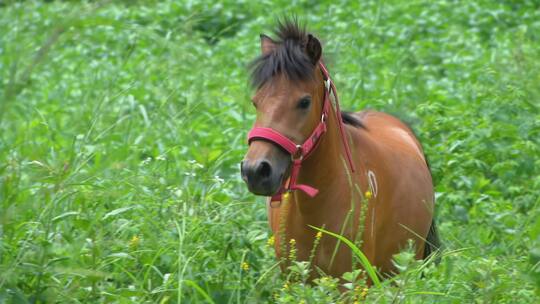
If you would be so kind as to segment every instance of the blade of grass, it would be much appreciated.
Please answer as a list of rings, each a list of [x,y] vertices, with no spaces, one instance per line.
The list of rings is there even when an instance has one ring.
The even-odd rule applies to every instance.
[[[184,280],[184,282],[186,285],[191,287],[195,289],[208,303],[212,303],[213,304],[215,303],[208,294],[208,293],[192,280]]]
[[[312,228],[316,230],[327,234],[337,238],[343,242],[350,247],[353,252],[360,260],[360,262],[368,274],[374,285],[379,288],[382,286],[378,276],[374,268],[371,264],[367,258],[359,248],[354,245],[351,241],[344,237],[335,233],[328,231],[324,229],[309,225]]]

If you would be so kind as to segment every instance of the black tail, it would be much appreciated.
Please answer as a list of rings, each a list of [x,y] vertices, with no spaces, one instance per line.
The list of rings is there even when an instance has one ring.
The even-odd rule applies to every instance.
[[[424,259],[428,258],[431,254],[437,251],[441,247],[441,243],[439,237],[435,223],[435,220],[433,219],[427,236],[426,239],[424,251]],[[438,261],[440,259],[437,259],[437,263]]]

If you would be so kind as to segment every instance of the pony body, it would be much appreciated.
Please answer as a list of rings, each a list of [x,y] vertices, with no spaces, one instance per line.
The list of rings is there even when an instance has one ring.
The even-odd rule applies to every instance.
[[[407,245],[408,240],[414,240],[417,258],[421,259],[438,246],[433,220],[434,198],[432,179],[421,145],[411,130],[395,117],[381,112],[367,111],[351,114],[339,112],[337,95],[326,121],[326,131],[308,158],[302,160],[302,167],[298,174],[298,182],[318,189],[317,196],[311,197],[301,191],[286,192],[280,201],[268,200],[268,213],[270,225],[275,237],[275,249],[278,257],[286,257],[294,245],[297,260],[312,260],[313,265],[327,274],[338,277],[354,268],[351,249],[330,236],[317,237],[317,232],[309,226],[322,227],[356,242],[372,264],[378,268],[381,274],[393,274],[396,270],[392,263],[392,256]],[[257,90],[253,102],[257,110],[257,119],[253,128],[271,128],[299,145],[306,141],[314,128],[320,124],[322,107],[327,89],[320,64],[322,48],[317,38],[305,32],[296,22],[288,21],[280,24],[277,33],[278,41],[261,34],[261,56],[253,64],[253,83]],[[286,188],[291,169],[291,156],[272,141],[263,139],[252,141],[242,164],[242,176],[253,193],[270,197]],[[353,165],[349,167],[346,149],[350,149]],[[339,131],[344,122],[343,133]]]

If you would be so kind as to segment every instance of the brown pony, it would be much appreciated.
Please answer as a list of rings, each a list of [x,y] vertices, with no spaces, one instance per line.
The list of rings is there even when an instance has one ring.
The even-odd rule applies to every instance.
[[[414,241],[417,259],[425,258],[440,245],[433,220],[434,193],[431,175],[421,145],[411,130],[395,117],[380,112],[366,111],[352,114],[340,112],[336,93],[321,59],[322,48],[318,39],[308,33],[294,21],[286,20],[278,24],[277,41],[261,34],[261,56],[252,63],[252,78],[256,93],[252,100],[257,112],[255,124],[249,139],[250,146],[241,166],[242,177],[253,194],[271,197],[268,201],[268,214],[271,228],[275,237],[275,249],[278,257],[284,257],[294,244],[298,261],[312,259],[313,264],[327,274],[337,277],[352,269],[353,261],[351,249],[331,236],[320,236],[311,226],[321,227],[357,242],[368,260],[385,276],[396,272],[391,257],[405,247],[410,238]],[[301,148],[310,148],[307,155],[302,154]],[[312,251],[316,240],[317,246],[312,257]],[[327,98],[331,106],[326,107]]]

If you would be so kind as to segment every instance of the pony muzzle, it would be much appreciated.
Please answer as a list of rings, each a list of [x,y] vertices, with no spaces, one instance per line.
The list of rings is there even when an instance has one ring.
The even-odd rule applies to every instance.
[[[284,176],[290,165],[290,156],[285,152],[271,143],[263,141],[252,142],[249,150],[241,164],[241,176],[248,187],[248,190],[254,194],[265,196],[272,196],[278,192],[282,187]]]

